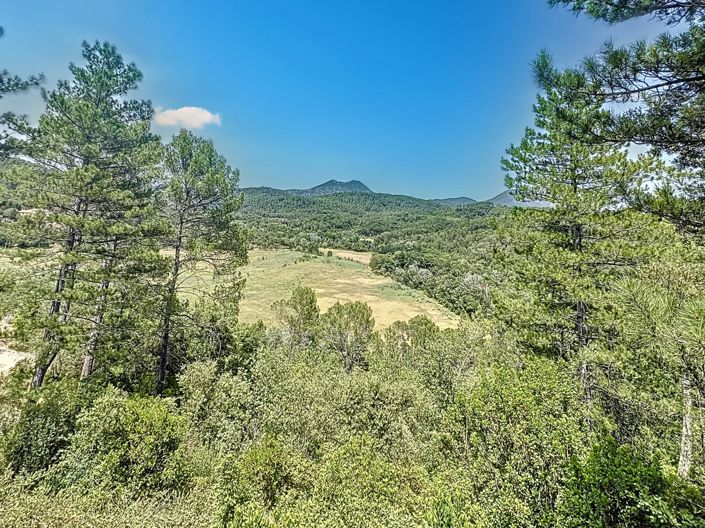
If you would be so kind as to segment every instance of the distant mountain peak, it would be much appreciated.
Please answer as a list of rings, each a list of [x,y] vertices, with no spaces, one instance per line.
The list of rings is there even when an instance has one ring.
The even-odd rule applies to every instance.
[[[510,189],[505,191],[490,199],[485,201],[487,203],[493,203],[491,204],[510,207],[531,208],[550,208],[551,204],[548,202],[532,200],[527,200],[521,201],[516,199],[514,195],[514,191]]]
[[[345,182],[332,179],[317,186],[307,189],[290,189],[286,191],[292,194],[299,195],[313,196],[341,193],[370,193],[374,192],[363,183],[357,180],[344,181]]]

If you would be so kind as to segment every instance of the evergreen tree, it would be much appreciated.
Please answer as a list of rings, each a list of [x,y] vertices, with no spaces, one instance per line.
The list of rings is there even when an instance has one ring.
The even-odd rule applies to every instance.
[[[617,279],[633,274],[635,269],[657,257],[659,248],[669,240],[668,230],[661,229],[651,217],[623,208],[620,190],[637,180],[647,178],[659,167],[649,158],[630,159],[626,152],[606,144],[589,144],[582,139],[581,129],[600,124],[600,110],[598,106],[567,103],[556,91],[550,91],[535,104],[536,129],[528,129],[520,144],[509,148],[502,165],[507,172],[507,184],[520,198],[548,201],[553,206],[542,210],[517,210],[509,220],[503,236],[504,245],[497,252],[498,261],[507,273],[509,284],[498,290],[496,297],[497,312],[528,348],[568,360],[579,377],[589,416],[593,415],[595,392],[603,392],[595,366],[602,363],[598,358],[612,347],[615,339],[615,311],[608,294]]]
[[[37,353],[36,371],[31,385],[39,387],[56,356],[66,344],[63,333],[68,334],[67,323],[79,325],[87,319],[92,323],[85,354],[92,356],[107,299],[106,294],[116,269],[113,265],[127,242],[136,237],[152,190],[153,173],[149,171],[158,159],[159,141],[149,130],[153,110],[149,101],[126,98],[137,87],[143,76],[134,64],[126,64],[114,46],[97,42],[83,45],[84,66],[71,64],[72,81],[60,81],[55,90],[42,93],[47,107],[35,128],[18,121],[12,123],[22,139],[16,143],[21,153],[31,160],[32,167],[15,171],[12,190],[28,212],[15,225],[14,239],[20,243],[27,235],[50,250],[43,252],[44,268],[58,266],[48,317],[33,317],[35,328],[43,331],[44,345]],[[79,306],[84,311],[72,319],[72,311]],[[83,330],[74,330],[80,342]]]
[[[677,34],[664,33],[652,42],[638,41],[628,46],[616,46],[609,41],[596,55],[584,60],[579,66],[561,71],[555,68],[546,52],[540,55],[535,64],[536,77],[544,88],[559,90],[570,100],[586,100],[594,103],[608,105],[611,111],[605,114],[605,126],[595,135],[598,141],[621,144],[632,143],[649,146],[654,154],[668,156],[678,168],[655,193],[637,192],[634,197],[635,204],[675,223],[685,232],[699,232],[704,228],[705,178],[705,81],[705,5],[702,1],[671,2],[666,0],[625,0],[610,2],[591,0],[548,0],[551,5],[566,5],[576,12],[613,23],[641,16],[650,16],[667,24],[686,28]]]
[[[664,443],[663,448],[670,454],[676,452],[678,475],[685,479],[690,477],[694,465],[698,465],[697,475],[702,476],[702,464],[705,460],[704,446],[696,441],[702,430],[700,402],[705,391],[705,333],[703,326],[705,307],[701,294],[703,286],[701,257],[695,248],[686,244],[674,244],[662,260],[647,267],[636,277],[620,282],[616,291],[616,300],[624,312],[621,322],[624,345],[623,371],[628,372],[638,393],[649,395],[646,404],[658,394],[662,406],[669,410],[648,418],[649,425],[662,433],[663,437],[670,437],[673,431],[680,430],[680,441],[677,445]],[[666,423],[666,427],[659,426],[658,420]],[[678,417],[663,421],[664,416]]]
[[[5,69],[0,69],[0,99],[9,94],[25,91],[32,87],[39,85],[43,79],[43,75],[35,75],[24,79],[16,75],[12,74]],[[6,156],[9,150],[9,145],[5,142],[9,134],[3,129],[0,133],[0,158]],[[4,115],[0,116],[0,125],[5,125],[9,121],[19,121],[23,119],[9,112]],[[4,37],[4,28],[0,25],[0,38]]]
[[[211,142],[182,129],[166,147],[163,166],[164,174],[157,202],[160,217],[167,226],[168,234],[163,241],[163,248],[169,251],[170,270],[163,292],[158,358],[156,393],[160,395],[164,391],[173,338],[174,324],[180,315],[182,320],[186,314],[184,301],[178,295],[189,291],[185,279],[199,266],[209,266],[215,278],[222,276],[229,277],[231,288],[217,290],[227,298],[236,296],[239,283],[233,276],[237,267],[246,261],[246,247],[241,231],[236,224],[234,213],[239,209],[242,199],[237,187],[239,175],[215,149]]]
[[[605,145],[585,143],[578,130],[562,118],[568,113],[572,122],[594,127],[599,123],[600,109],[594,105],[569,104],[554,90],[544,96],[540,96],[534,108],[536,116],[536,129],[528,129],[520,144],[509,148],[502,165],[507,173],[506,184],[519,198],[549,202],[553,206],[537,211],[517,211],[518,221],[516,225],[522,233],[520,261],[513,264],[527,283],[538,287],[538,301],[548,308],[546,325],[540,328],[541,337],[551,339],[554,347],[563,354],[586,346],[602,332],[590,323],[592,313],[610,276],[638,264],[640,235],[638,231],[640,218],[623,209],[619,191],[635,180],[647,177],[656,168],[649,159],[631,160],[624,151]]]

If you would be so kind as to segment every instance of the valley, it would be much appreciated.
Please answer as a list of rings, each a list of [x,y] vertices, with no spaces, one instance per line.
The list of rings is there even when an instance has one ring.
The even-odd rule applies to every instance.
[[[361,260],[369,259],[369,254],[353,252],[336,251],[332,257],[318,257],[291,250],[252,250],[249,254],[249,264],[241,270],[246,282],[240,306],[240,321],[252,324],[260,319],[269,325],[275,323],[275,315],[271,305],[276,301],[287,298],[296,286],[310,287],[315,291],[321,311],[325,312],[334,304],[358,301],[367,303],[372,310],[376,329],[381,330],[398,320],[403,321],[419,316],[426,316],[442,328],[457,327],[460,318],[422,293],[400,284],[389,278],[375,274]]]
[[[0,528],[412,528],[705,528],[705,71],[705,1],[557,0],[511,3],[393,3],[221,2],[218,6],[153,0],[136,9],[67,2],[14,3],[0,26],[0,47],[7,45],[0,80]],[[532,75],[516,76],[516,68],[527,68],[535,46]],[[600,49],[580,49],[581,42],[607,42]]]

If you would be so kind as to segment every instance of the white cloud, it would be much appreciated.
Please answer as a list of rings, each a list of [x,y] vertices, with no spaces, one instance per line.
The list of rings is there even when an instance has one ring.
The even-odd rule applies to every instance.
[[[157,124],[165,126],[177,126],[188,129],[199,129],[207,125],[212,124],[221,125],[221,119],[219,114],[214,114],[204,108],[187,106],[176,109],[166,109],[157,108],[154,119]]]

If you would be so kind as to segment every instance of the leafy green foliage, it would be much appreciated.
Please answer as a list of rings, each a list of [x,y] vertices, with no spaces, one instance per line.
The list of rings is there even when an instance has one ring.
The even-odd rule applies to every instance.
[[[321,318],[320,334],[321,344],[324,349],[339,354],[347,371],[351,371],[355,367],[366,367],[365,352],[371,340],[374,327],[374,321],[371,310],[368,305],[358,302],[342,304],[337,303],[328,310]]]
[[[570,527],[649,527],[694,527],[703,525],[703,519],[698,517],[705,507],[705,496],[695,487],[682,484],[662,472],[658,460],[650,460],[628,446],[620,446],[609,436],[595,445],[584,462],[574,460],[571,469],[571,475],[566,486],[560,509],[561,526]]]
[[[215,361],[191,363],[179,377],[179,387],[181,395],[181,411],[189,421],[190,429],[198,433],[203,443],[216,446],[226,451],[239,449],[249,438],[250,433],[249,429],[252,411],[252,399],[250,383],[241,376],[234,376],[228,372],[218,372]]]
[[[75,382],[66,380],[60,383],[52,384],[40,392],[32,395],[23,404],[16,422],[3,425],[1,446],[3,463],[13,472],[32,473],[48,469],[57,462],[63,451],[70,443],[70,439],[76,428],[77,415],[87,403],[89,394],[81,394],[75,390]]]
[[[76,431],[71,440],[70,446],[55,469],[56,486],[124,486],[138,493],[160,490],[172,490],[179,489],[186,485],[188,476],[184,462],[185,458],[185,420],[177,414],[171,402],[142,396],[129,396],[115,389],[108,389],[90,408],[81,413],[76,422]]]

